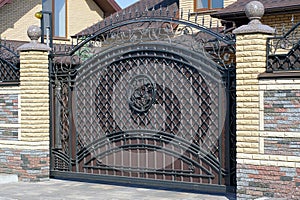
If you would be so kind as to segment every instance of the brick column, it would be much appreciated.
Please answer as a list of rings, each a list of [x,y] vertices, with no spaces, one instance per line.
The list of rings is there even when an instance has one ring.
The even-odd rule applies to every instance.
[[[260,106],[260,96],[258,75],[266,71],[266,39],[275,31],[268,26],[261,24],[260,19],[264,13],[264,6],[259,2],[254,1],[247,4],[245,10],[247,16],[250,20],[249,24],[240,27],[234,30],[236,37],[236,60],[237,64],[236,69],[236,80],[237,122],[237,133],[236,131],[237,139],[237,196],[241,199],[252,199],[261,196],[265,196],[263,191],[248,189],[262,186],[256,186],[251,181],[251,177],[249,177],[247,171],[257,172],[254,166],[260,166],[260,161],[259,157],[264,155],[259,155],[260,149]]]
[[[49,135],[50,131],[49,114],[49,83],[48,60],[48,53],[50,48],[43,44],[38,43],[37,41],[41,34],[40,28],[36,26],[31,26],[28,30],[28,35],[32,41],[18,48],[20,52],[20,80],[21,118],[21,127],[18,144],[17,142],[13,148],[18,149],[20,168],[16,171],[21,181],[35,181],[49,179],[49,170],[50,166],[49,151]]]

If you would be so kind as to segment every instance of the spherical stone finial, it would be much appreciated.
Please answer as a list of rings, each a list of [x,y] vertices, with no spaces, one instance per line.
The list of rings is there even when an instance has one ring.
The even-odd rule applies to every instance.
[[[30,38],[32,42],[37,42],[37,41],[41,36],[41,31],[40,27],[39,27],[35,25],[32,25],[28,28],[27,33],[28,37]]]
[[[254,19],[258,20],[262,19],[261,18],[264,14],[264,6],[261,2],[257,1],[252,1],[247,4],[246,3],[245,10],[246,16],[247,16],[249,20],[254,20]]]

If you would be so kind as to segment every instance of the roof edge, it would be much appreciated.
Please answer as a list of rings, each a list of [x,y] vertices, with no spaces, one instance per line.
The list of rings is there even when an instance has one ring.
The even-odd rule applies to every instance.
[[[110,3],[113,8],[117,11],[123,10],[122,9],[119,5],[115,0],[107,0],[108,2],[109,3]]]
[[[12,3],[12,0],[0,0],[0,8],[9,3]]]
[[[283,7],[269,8],[265,8],[265,13],[264,15],[276,14],[285,13],[283,14],[288,14],[296,11],[300,12],[300,5],[293,5],[291,6]],[[220,13],[216,12],[211,14],[211,17],[213,17],[221,19],[235,18],[246,17],[245,11],[243,10],[244,11],[230,12],[224,12],[220,11]]]

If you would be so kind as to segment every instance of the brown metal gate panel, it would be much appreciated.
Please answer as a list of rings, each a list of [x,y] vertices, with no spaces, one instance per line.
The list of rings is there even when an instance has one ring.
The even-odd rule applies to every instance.
[[[78,71],[76,85],[76,129],[78,141],[77,158],[80,172],[87,173],[178,181],[213,184],[222,183],[222,157],[222,131],[224,124],[224,116],[220,115],[226,101],[225,93],[221,75],[214,77],[202,73],[197,68],[181,61],[179,56],[175,59],[175,54],[152,51],[148,48],[147,52],[142,51],[124,54],[122,59],[107,65],[95,62],[97,57],[87,64],[88,68]],[[197,62],[203,65],[209,63]]]

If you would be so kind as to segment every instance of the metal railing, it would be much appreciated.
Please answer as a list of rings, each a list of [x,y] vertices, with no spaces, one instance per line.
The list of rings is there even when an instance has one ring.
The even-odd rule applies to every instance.
[[[19,62],[19,56],[16,52],[15,53],[14,46],[7,41],[0,38],[0,84],[16,82],[19,82],[19,71],[20,67]]]
[[[282,36],[277,36],[270,38],[267,39],[267,61],[266,72],[271,73],[271,72],[280,71],[300,71],[300,22],[299,22],[293,26],[289,31]]]

